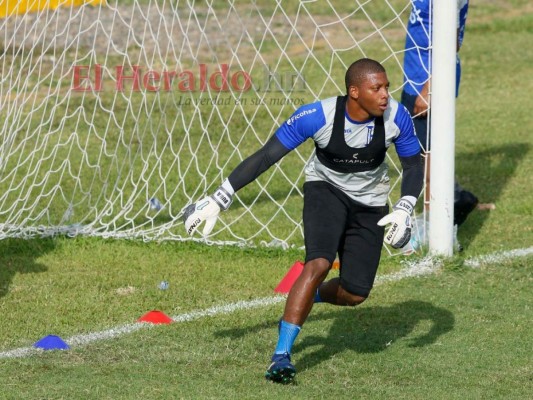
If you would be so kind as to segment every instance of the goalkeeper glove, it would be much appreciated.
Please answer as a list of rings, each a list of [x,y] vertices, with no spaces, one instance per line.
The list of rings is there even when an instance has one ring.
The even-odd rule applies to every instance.
[[[219,187],[213,195],[204,198],[186,207],[183,211],[183,219],[187,233],[192,236],[202,223],[206,221],[202,232],[204,236],[209,235],[213,229],[221,210],[227,210],[232,202],[232,197],[223,187]]]
[[[381,219],[378,223],[379,226],[385,226],[391,223],[391,226],[385,236],[385,243],[389,244],[394,248],[402,248],[409,242],[411,235],[411,215],[415,206],[411,200],[417,201],[413,196],[403,196],[393,207],[393,211]]]

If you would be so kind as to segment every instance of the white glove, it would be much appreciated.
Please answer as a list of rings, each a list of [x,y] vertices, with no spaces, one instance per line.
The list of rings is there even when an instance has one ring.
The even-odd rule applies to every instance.
[[[213,229],[217,220],[221,210],[226,210],[231,205],[232,197],[223,187],[219,187],[213,195],[204,198],[186,207],[183,211],[183,219],[187,233],[192,236],[202,223],[202,222],[206,221],[202,232],[204,236],[209,235]]]
[[[402,248],[409,242],[411,235],[411,217],[414,207],[412,200],[416,201],[416,198],[409,196],[403,196],[393,207],[393,211],[381,219],[378,223],[379,226],[385,226],[392,223],[392,225],[387,232],[384,239],[385,243],[389,244],[394,248]]]

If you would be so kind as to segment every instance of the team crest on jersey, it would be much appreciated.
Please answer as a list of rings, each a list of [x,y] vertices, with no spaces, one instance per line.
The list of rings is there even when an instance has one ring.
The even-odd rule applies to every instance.
[[[374,126],[367,126],[367,132],[366,145],[369,145],[373,138],[374,130]]]

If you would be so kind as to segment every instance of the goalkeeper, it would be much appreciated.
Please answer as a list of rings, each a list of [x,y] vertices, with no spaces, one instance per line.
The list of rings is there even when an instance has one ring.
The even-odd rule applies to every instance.
[[[291,362],[291,348],[314,303],[325,302],[342,306],[354,306],[364,302],[372,289],[384,241],[396,249],[402,247],[409,241],[411,228],[410,217],[423,185],[423,167],[420,148],[409,113],[403,106],[389,96],[389,82],[382,64],[370,59],[360,59],[351,64],[345,74],[346,96],[334,97],[300,107],[289,119],[282,124],[271,139],[258,151],[242,162],[213,194],[185,208],[183,216],[187,232],[191,235],[205,222],[202,232],[205,236],[210,233],[221,211],[229,208],[234,193],[255,179],[289,152],[310,138],[315,142],[315,153],[306,167],[303,216],[306,256],[304,269],[289,292],[283,316],[279,324],[279,337],[266,378],[275,382],[290,383],[297,372]],[[390,214],[386,204],[389,191],[388,165],[384,162],[387,149],[393,142],[402,165],[401,197]],[[338,252],[341,267],[339,277],[324,281]],[[390,225],[386,234],[384,228]]]

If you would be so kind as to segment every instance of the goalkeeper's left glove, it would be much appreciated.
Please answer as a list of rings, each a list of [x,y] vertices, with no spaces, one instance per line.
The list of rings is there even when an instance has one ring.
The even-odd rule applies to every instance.
[[[213,195],[204,198],[186,207],[183,211],[183,219],[187,233],[192,236],[202,223],[206,221],[202,232],[205,237],[210,234],[213,229],[221,210],[225,210],[228,209],[232,201],[232,197],[223,187],[219,187]]]
[[[387,232],[384,239],[385,243],[389,244],[394,248],[402,248],[409,242],[411,235],[411,215],[413,211],[416,198],[409,196],[404,196],[398,200],[398,201],[393,207],[393,211],[381,219],[378,223],[379,226],[385,226],[391,223],[391,226]]]

